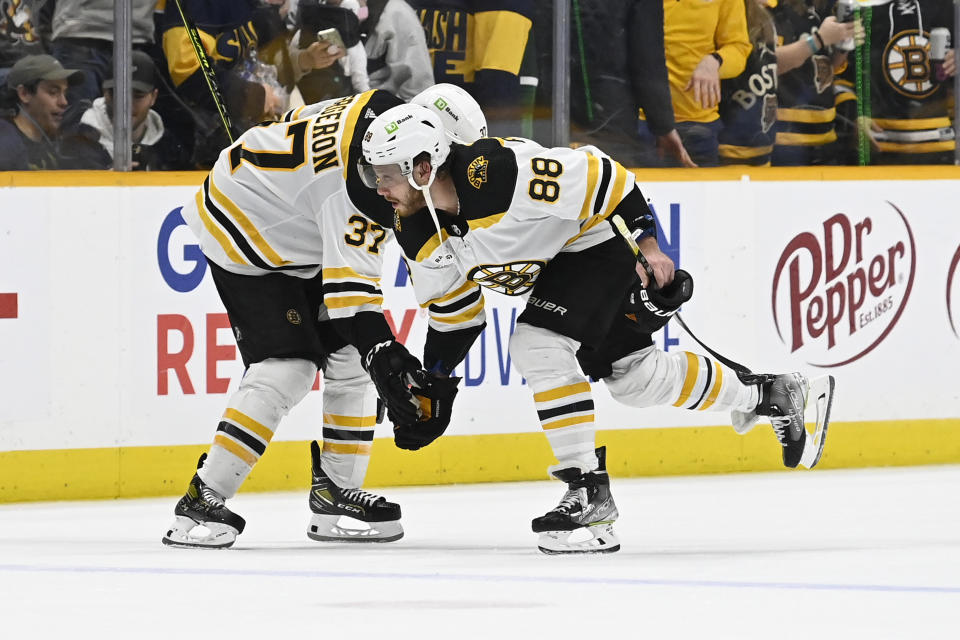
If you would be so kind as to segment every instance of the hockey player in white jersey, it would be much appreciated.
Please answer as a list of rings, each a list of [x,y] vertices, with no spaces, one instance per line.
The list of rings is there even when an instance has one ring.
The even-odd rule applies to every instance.
[[[480,286],[508,295],[528,297],[510,341],[510,356],[532,391],[541,426],[559,462],[548,471],[569,486],[557,506],[531,523],[544,553],[613,552],[620,548],[612,526],[618,515],[609,487],[604,448],[595,449],[594,404],[586,374],[604,380],[613,398],[635,407],[670,404],[691,410],[729,411],[739,432],[750,428],[759,416],[769,416],[782,446],[785,466],[813,466],[819,461],[828,415],[812,436],[803,425],[808,383],[800,373],[745,377],[716,360],[688,352],[664,352],[654,347],[651,336],[692,293],[692,279],[659,250],[654,219],[630,172],[597,149],[546,148],[524,139],[483,139],[470,146],[448,145],[437,117],[415,105],[400,105],[382,114],[371,124],[363,141],[362,179],[393,205],[399,224],[395,232],[409,265],[418,301],[429,309],[430,319],[423,359],[424,368],[443,376],[461,361],[486,322]],[[609,221],[618,219],[649,265],[649,272],[640,270],[626,240]],[[585,529],[591,536],[575,543],[570,534]],[[440,434],[424,434],[423,445]]]
[[[383,297],[379,285],[384,245],[393,225],[393,210],[379,196],[362,185],[357,174],[360,140],[368,124],[381,112],[403,102],[385,91],[372,91],[295,109],[276,122],[252,128],[223,152],[193,199],[181,209],[184,219],[198,238],[229,316],[246,371],[237,391],[230,396],[209,453],[203,455],[185,496],[176,504],[174,521],[161,540],[168,545],[194,547],[230,547],[246,522],[226,507],[265,450],[284,415],[309,393],[319,369],[324,373],[322,445],[311,443],[313,481],[309,501],[312,516],[307,536],[320,541],[386,542],[401,538],[400,506],[360,489],[367,469],[378,412],[378,394],[394,423],[416,421],[419,406],[403,380],[420,370],[420,364],[394,337],[381,311]],[[457,138],[476,136],[487,126],[473,100],[444,85],[426,96]],[[367,523],[363,528],[342,526],[342,515]]]

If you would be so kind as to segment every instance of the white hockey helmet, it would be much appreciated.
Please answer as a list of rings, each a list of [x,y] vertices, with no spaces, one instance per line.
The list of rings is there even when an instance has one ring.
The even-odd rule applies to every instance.
[[[434,111],[439,115],[449,139],[453,142],[461,144],[472,144],[482,137],[486,137],[488,132],[486,118],[476,100],[464,88],[448,83],[441,83],[432,86],[418,94],[411,100],[411,104],[418,104]]]
[[[389,172],[383,169],[395,165],[394,175],[405,177],[413,187],[422,191],[429,188],[435,178],[437,170],[449,156],[450,148],[440,117],[433,111],[417,104],[402,104],[391,108],[379,115],[370,123],[362,142],[363,161],[359,167],[360,176],[366,186],[376,188],[384,179],[389,178]],[[417,185],[412,174],[415,157],[428,152],[432,167],[431,174],[426,185]]]

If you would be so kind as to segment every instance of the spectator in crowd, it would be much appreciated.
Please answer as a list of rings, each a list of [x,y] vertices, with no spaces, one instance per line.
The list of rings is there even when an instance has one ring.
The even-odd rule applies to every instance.
[[[135,50],[132,55],[132,116],[131,120],[132,164],[134,170],[165,170],[185,168],[186,164],[181,145],[165,132],[164,124],[160,115],[152,109],[158,95],[155,66],[149,55]],[[112,75],[103,82],[104,96],[95,100],[92,107],[84,113],[81,121],[97,130],[100,135],[99,141],[112,159],[114,150],[114,95],[115,83]]]
[[[836,164],[838,160],[837,137],[835,129],[834,72],[845,64],[848,52],[836,49],[837,45],[853,37],[854,23],[839,23],[835,16],[828,15],[831,0],[783,0],[772,9],[780,44],[777,48],[778,79],[778,99],[777,132],[772,161],[773,165],[792,166]]]
[[[746,68],[739,76],[721,81],[721,96],[719,112],[723,127],[719,133],[719,158],[722,165],[738,165],[769,166],[775,138],[775,127],[777,112],[777,75],[776,32],[772,17],[767,8],[767,0],[745,0],[747,24],[752,50],[746,61]]]
[[[953,48],[946,48],[942,63],[942,74],[937,77],[931,49],[931,31],[944,28],[953,37],[953,4],[937,0],[894,0],[889,5],[872,9],[869,38],[870,64],[870,103],[864,111],[871,116],[860,124],[871,141],[871,164],[952,164],[956,145],[954,128],[951,124],[950,85],[956,69]],[[855,65],[849,64],[837,82],[838,121],[846,123],[842,144],[852,165],[858,163],[856,71]]]
[[[664,53],[663,0],[593,0],[574,5],[575,16],[571,41],[571,114],[574,123],[572,137],[575,142],[599,146],[627,167],[659,166],[669,154],[671,162],[688,167],[696,166],[686,152],[676,129]],[[646,142],[638,135],[639,115],[641,108],[647,119],[647,125],[655,137],[660,157],[654,151],[654,145]],[[537,13],[538,20],[547,16]]]
[[[524,106],[519,75],[532,24],[533,0],[408,0],[418,14],[426,36],[427,47],[433,60],[433,74],[435,82],[455,84],[465,89],[478,101],[487,117],[492,136],[519,136],[524,113]]]
[[[16,61],[26,55],[33,55],[45,53],[39,27],[39,10],[46,0],[8,0],[0,4],[0,87],[4,82],[7,74]]]
[[[715,166],[719,163],[718,148],[718,137],[721,126],[718,108],[721,96],[721,79],[734,78],[743,72],[751,49],[743,0],[717,0],[707,4],[700,0],[664,0],[664,34],[666,59],[677,130],[690,157],[698,166]]]
[[[94,100],[102,95],[102,81],[112,74],[115,2],[111,0],[56,0],[53,8],[50,53],[67,67],[81,70],[83,81],[68,89],[67,99],[70,105],[67,117],[68,122],[78,119]],[[154,44],[153,10],[157,0],[130,0],[132,4],[131,22],[133,47],[146,50]]]
[[[212,3],[204,0],[181,0],[181,6],[198,31],[228,112],[234,125],[234,137],[257,122],[276,118],[286,106],[286,96],[278,82],[269,81],[259,72],[265,65],[256,58],[257,49],[286,49],[286,30],[283,23],[284,2],[276,0],[242,0]],[[179,97],[190,110],[194,124],[175,134],[192,142],[193,163],[199,167],[210,167],[220,150],[228,144],[214,99],[176,4],[168,1],[160,21],[163,49],[170,78]]]
[[[361,17],[361,28],[365,35],[365,47],[368,59],[371,88],[387,90],[406,101],[434,84],[434,73],[426,39],[418,17],[405,0],[364,0],[370,12],[365,19]]]
[[[81,123],[69,128],[62,126],[68,103],[66,94],[69,84],[84,81],[80,70],[66,69],[52,56],[41,54],[24,57],[12,67],[6,79],[6,91],[3,99],[4,107],[12,107],[14,111],[12,117],[0,119],[0,170],[75,169],[105,169],[110,167],[110,158],[97,141],[97,131]]]
[[[369,79],[366,68],[366,53],[362,46],[360,28],[360,15],[365,12],[364,7],[355,0],[344,5],[339,0],[328,2],[324,0],[300,0],[290,8],[287,23],[294,25],[294,32],[289,44],[289,53],[293,69],[292,80],[298,88],[305,103],[310,104],[326,99],[354,94],[369,89]],[[335,28],[343,47],[328,40],[317,40],[316,33],[331,28]],[[351,9],[356,3],[356,10]]]

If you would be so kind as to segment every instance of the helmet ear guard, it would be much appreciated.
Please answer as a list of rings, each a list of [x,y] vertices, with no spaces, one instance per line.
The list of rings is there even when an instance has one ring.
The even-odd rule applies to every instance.
[[[626,315],[636,322],[645,333],[653,333],[662,328],[679,309],[683,304],[692,298],[693,288],[692,276],[687,272],[681,269],[677,269],[674,274],[674,278],[671,283],[658,289],[651,289],[645,288],[638,282],[628,294],[625,306]]]

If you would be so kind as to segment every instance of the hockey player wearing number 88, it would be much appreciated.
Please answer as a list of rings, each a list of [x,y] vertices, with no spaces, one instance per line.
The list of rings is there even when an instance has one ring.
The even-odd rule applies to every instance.
[[[320,541],[383,542],[401,538],[400,506],[360,489],[368,464],[380,397],[392,422],[417,421],[420,406],[406,382],[421,371],[420,362],[395,340],[381,311],[382,250],[394,221],[390,206],[360,183],[356,166],[360,140],[374,116],[402,101],[384,91],[373,91],[295,109],[278,122],[252,128],[222,154],[194,198],[181,209],[184,219],[198,238],[229,317],[246,370],[238,390],[230,396],[209,452],[203,456],[183,498],[175,506],[175,519],[161,540],[167,545],[189,547],[229,547],[243,530],[245,521],[226,507],[269,444],[283,416],[310,391],[319,368],[324,373],[322,445],[311,443],[313,483],[308,501],[312,514],[307,536]],[[445,121],[460,135],[469,135],[464,126],[486,127],[485,121],[463,115],[479,110],[474,100],[440,89]],[[366,523],[362,527],[344,525],[343,515]]]
[[[692,293],[692,280],[658,248],[654,219],[630,172],[598,149],[545,148],[527,139],[482,139],[469,146],[447,143],[436,116],[416,105],[401,105],[379,115],[364,137],[361,178],[391,203],[400,222],[395,234],[410,267],[415,294],[430,316],[423,358],[425,369],[444,376],[459,364],[486,323],[481,286],[509,295],[528,297],[510,340],[509,354],[530,387],[541,426],[558,461],[548,472],[568,485],[560,504],[531,523],[544,553],[613,552],[620,548],[612,526],[618,515],[606,472],[605,449],[595,447],[594,406],[587,374],[604,381],[613,397],[635,408],[669,404],[680,408],[731,412],[738,431],[748,430],[759,416],[769,416],[781,443],[785,466],[813,466],[819,461],[828,414],[811,436],[803,424],[809,383],[799,374],[743,377],[721,362],[690,352],[666,353],[654,347],[651,336]],[[639,269],[631,244],[641,251],[649,271]],[[832,385],[823,400],[826,411],[832,396]],[[616,220],[625,228],[626,239],[612,222]]]

